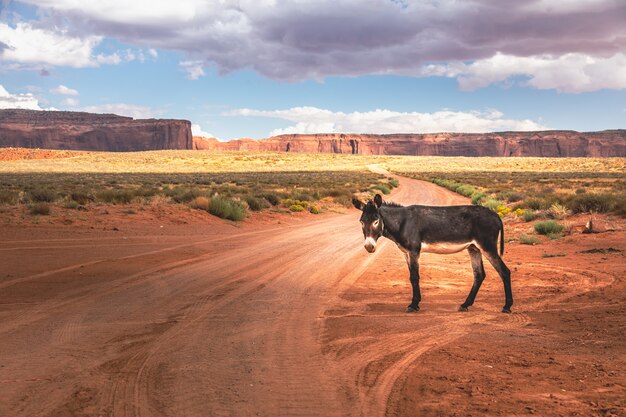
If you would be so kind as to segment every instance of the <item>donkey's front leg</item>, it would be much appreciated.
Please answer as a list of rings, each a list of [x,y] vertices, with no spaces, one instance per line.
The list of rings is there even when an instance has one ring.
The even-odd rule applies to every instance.
[[[420,309],[419,304],[421,300],[421,295],[419,285],[419,251],[415,252],[409,252],[407,255],[407,261],[409,268],[410,276],[410,280],[412,287],[412,300],[408,307],[406,311],[409,313],[417,312]]]

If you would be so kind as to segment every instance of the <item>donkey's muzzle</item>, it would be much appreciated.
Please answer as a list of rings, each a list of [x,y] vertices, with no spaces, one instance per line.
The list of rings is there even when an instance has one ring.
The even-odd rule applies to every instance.
[[[365,239],[364,246],[366,250],[370,253],[374,253],[376,249],[376,242],[373,238],[369,237]]]

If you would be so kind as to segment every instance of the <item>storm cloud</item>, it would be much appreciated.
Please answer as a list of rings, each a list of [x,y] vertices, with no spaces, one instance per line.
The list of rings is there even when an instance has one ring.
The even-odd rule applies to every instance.
[[[187,61],[214,68],[223,73],[243,69],[252,69],[269,78],[289,81],[369,74],[393,74],[415,76],[441,76],[457,78],[465,89],[477,88],[518,75],[525,76],[533,88],[553,88],[567,92],[589,91],[602,88],[626,88],[623,78],[614,76],[617,72],[626,73],[626,2],[618,0],[482,0],[466,1],[318,0],[314,1],[254,0],[225,1],[181,0],[174,2],[163,0],[130,2],[114,0],[105,3],[93,0],[23,0],[38,7],[41,16],[36,25],[51,30],[64,26],[64,35],[76,38],[111,37],[139,47],[182,51]],[[566,81],[556,75],[561,68],[569,70]],[[584,88],[575,87],[584,80]],[[499,66],[493,71],[494,59]]]

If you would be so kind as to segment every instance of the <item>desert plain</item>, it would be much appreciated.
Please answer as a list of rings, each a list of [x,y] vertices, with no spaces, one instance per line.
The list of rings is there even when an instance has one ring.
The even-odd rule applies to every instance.
[[[122,154],[3,149],[0,176],[4,199],[0,207],[0,416],[626,416],[626,223],[619,208],[592,215],[597,233],[582,233],[592,214],[563,204],[541,207],[540,196],[624,193],[624,158],[597,159],[493,158],[444,158],[173,151]],[[358,211],[350,206],[348,196],[355,191],[364,197],[382,190],[385,199],[403,204],[471,204],[471,199],[426,180],[458,181],[494,195],[493,206],[504,218],[506,242],[504,260],[511,270],[515,301],[512,314],[500,314],[503,298],[502,282],[486,262],[487,277],[470,312],[456,311],[473,284],[469,256],[464,252],[452,255],[421,255],[422,310],[416,314],[404,313],[411,295],[405,258],[391,241],[383,241],[374,255],[364,251]],[[215,196],[244,201],[245,219],[225,220],[208,212]],[[528,194],[534,186],[532,212],[538,218],[525,221],[513,193]],[[554,218],[564,230],[548,237],[537,234],[532,223]]]

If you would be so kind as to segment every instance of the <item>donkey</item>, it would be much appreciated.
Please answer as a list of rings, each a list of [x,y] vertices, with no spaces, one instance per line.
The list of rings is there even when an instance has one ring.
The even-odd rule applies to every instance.
[[[365,239],[364,248],[371,253],[375,252],[377,241],[382,235],[393,241],[404,254],[409,268],[412,291],[412,300],[406,311],[410,313],[419,311],[421,296],[419,285],[419,257],[421,252],[444,254],[458,253],[466,248],[470,255],[474,277],[474,282],[466,301],[459,306],[459,311],[466,311],[472,305],[485,277],[485,273],[481,253],[485,255],[500,276],[504,284],[505,302],[502,313],[510,313],[513,301],[510,277],[510,271],[500,257],[504,250],[504,234],[503,223],[497,214],[485,207],[472,205],[442,207],[417,205],[405,206],[383,201],[380,195],[376,195],[374,199],[364,203],[356,198],[352,200],[354,206],[363,212],[360,219]],[[500,235],[500,256],[497,249],[498,235]]]

